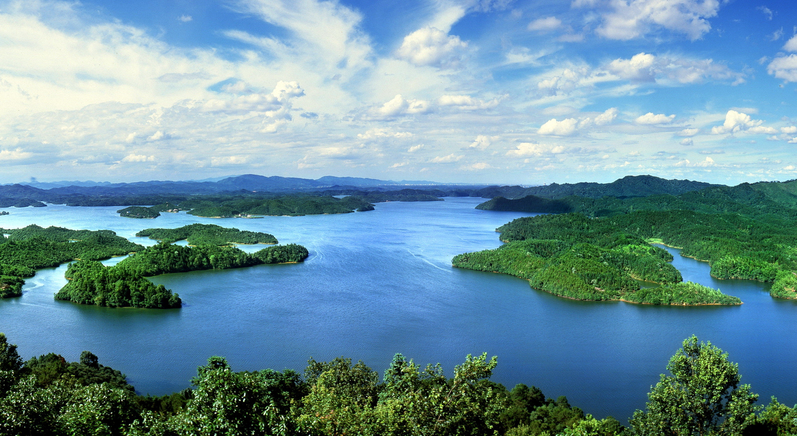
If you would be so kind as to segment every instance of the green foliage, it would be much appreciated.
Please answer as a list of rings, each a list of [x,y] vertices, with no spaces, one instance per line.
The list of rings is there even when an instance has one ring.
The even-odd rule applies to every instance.
[[[57,227],[43,228],[34,224],[21,229],[0,229],[10,236],[4,241],[0,241],[0,298],[20,296],[24,277],[32,277],[37,269],[56,266],[76,259],[101,260],[130,253],[144,248],[116,235],[113,231],[105,230],[96,231],[80,230],[73,230]]]
[[[243,231],[233,228],[225,228],[217,225],[201,224],[192,224],[174,229],[155,228],[145,229],[138,232],[135,236],[146,237],[162,241],[170,241],[187,240],[190,245],[217,245],[244,244],[276,244],[278,241],[273,235],[261,232]]]
[[[683,341],[683,346],[670,360],[666,368],[673,375],[669,376],[662,374],[659,383],[648,393],[647,411],[636,410],[631,421],[633,433],[637,435],[676,435],[680,436],[709,434],[722,435],[739,435],[747,427],[755,422],[755,414],[756,408],[753,404],[757,401],[758,395],[751,392],[749,385],[741,385],[737,365],[728,361],[726,353],[708,343],[699,343],[697,337],[693,336]]]
[[[133,218],[142,219],[153,219],[159,217],[160,213],[155,208],[138,206],[132,206],[118,210],[117,211],[121,217]]]
[[[68,279],[68,283],[55,294],[56,300],[64,300],[82,304],[110,307],[165,308],[176,308],[182,306],[178,294],[173,294],[162,285],[156,285],[134,271],[123,266],[106,267],[99,262],[91,261],[79,261],[70,264],[65,274]]]
[[[272,198],[235,197],[225,196],[207,196],[194,200],[187,200],[178,204],[181,208],[190,209],[189,213],[196,216],[225,218],[230,217],[279,216],[299,216],[317,214],[331,214],[350,213],[356,210],[373,210],[373,205],[359,197],[351,196],[343,198],[337,198],[332,196],[308,195],[295,195]]]
[[[265,248],[254,253],[253,256],[260,260],[263,264],[288,263],[295,263],[304,261],[309,255],[309,251],[303,246],[296,244],[289,244],[282,246],[275,246]]]
[[[756,435],[789,436],[797,434],[797,410],[793,407],[789,407],[778,402],[776,398],[772,397],[769,405],[757,416],[756,423],[746,429],[745,434]]]
[[[694,283],[681,283],[681,274],[669,263],[673,258],[665,249],[648,245],[641,237],[631,233],[631,229],[618,227],[615,222],[603,219],[590,219],[578,214],[563,214],[519,219],[501,227],[502,239],[509,242],[497,249],[458,255],[451,262],[456,267],[508,274],[529,280],[531,287],[567,298],[591,301],[621,300],[634,303],[676,305],[723,304],[741,304],[739,299]],[[639,280],[662,284],[657,287],[641,288]]]

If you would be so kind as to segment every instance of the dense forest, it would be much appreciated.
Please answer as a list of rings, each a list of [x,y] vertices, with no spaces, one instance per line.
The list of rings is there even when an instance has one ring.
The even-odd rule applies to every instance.
[[[173,245],[167,242],[162,242],[131,255],[114,266],[107,267],[98,262],[82,260],[71,264],[65,274],[69,282],[55,295],[56,299],[108,307],[169,308],[181,307],[181,298],[161,285],[155,285],[144,278],[162,274],[212,269],[225,269],[245,267],[263,264],[290,263],[303,262],[309,254],[306,248],[295,244],[280,246],[272,246],[251,254],[234,247],[205,244],[194,247]]]
[[[651,387],[646,406],[634,413],[627,428],[613,417],[598,419],[569,403],[566,397],[548,398],[540,389],[520,383],[511,389],[490,380],[498,359],[469,355],[449,379],[439,364],[422,367],[398,353],[381,376],[363,363],[340,357],[327,362],[310,359],[302,375],[292,369],[235,372],[223,357],[210,357],[206,365],[199,367],[189,389],[163,397],[139,396],[120,371],[99,364],[99,357],[85,350],[77,362],[68,362],[62,356],[51,353],[23,361],[12,343],[0,332],[0,436],[35,435],[128,435],[133,436],[216,435],[423,435],[592,436],[633,435],[646,436],[700,434],[753,435],[784,435],[797,433],[797,410],[772,399],[766,407],[756,405],[758,398],[749,385],[741,385],[737,366],[719,349],[694,337],[686,339],[667,365],[668,375],[662,374],[659,383]]]
[[[20,297],[25,278],[32,277],[38,269],[72,262],[65,275],[69,282],[54,296],[60,300],[109,307],[174,308],[181,306],[181,298],[161,285],[157,286],[145,278],[161,274],[209,269],[225,269],[267,264],[303,262],[309,254],[306,248],[295,244],[268,247],[251,254],[230,246],[234,243],[245,244],[276,244],[278,239],[267,233],[244,231],[212,225],[194,224],[175,229],[145,229],[141,235],[163,240],[163,242],[147,248],[129,241],[108,230],[90,231],[31,225],[20,229],[0,229],[0,298]],[[97,261],[130,254],[127,258],[112,267],[106,267]],[[174,241],[186,239],[195,247],[171,245]]]
[[[22,295],[23,278],[32,277],[37,269],[56,266],[76,259],[93,260],[102,260],[131,253],[145,248],[116,235],[114,231],[102,230],[98,231],[74,230],[57,227],[43,228],[35,224],[19,229],[0,229],[1,236],[0,241],[0,298],[18,297]]]
[[[497,197],[476,207],[485,210],[508,210],[545,213],[572,213],[554,217],[538,217],[518,219],[499,228],[502,240],[508,242],[564,238],[571,241],[589,242],[590,235],[617,234],[632,235],[648,242],[657,242],[680,248],[682,255],[709,262],[712,276],[722,279],[747,279],[773,284],[770,291],[772,297],[797,298],[797,229],[792,225],[797,216],[797,181],[779,183],[742,184],[734,187],[713,186],[676,195],[656,195],[644,197],[611,197],[593,198],[570,196],[554,200],[530,196],[513,200]],[[605,292],[589,292],[589,285],[572,283],[574,274],[566,274],[559,263],[561,256],[548,256],[545,267],[534,272],[519,273],[509,268],[489,268],[493,264],[501,264],[516,258],[511,247],[490,253],[470,254],[455,258],[455,266],[506,273],[529,279],[533,286],[559,295],[582,299],[605,299]],[[577,265],[585,260],[565,259],[565,264],[577,269],[601,269],[599,265]],[[657,291],[644,289],[642,295]],[[641,276],[632,274],[634,278],[650,280]],[[550,226],[567,226],[561,230]],[[489,256],[489,263],[481,260]],[[583,291],[573,291],[574,286]]]
[[[197,223],[172,229],[156,228],[150,228],[142,230],[135,234],[139,237],[147,237],[161,241],[175,242],[176,241],[185,240],[191,245],[220,245],[243,244],[277,244],[278,240],[271,234],[260,232],[244,231],[234,228],[227,228],[216,225],[204,224]]]
[[[614,301],[619,300],[636,303],[671,305],[703,305],[707,304],[736,305],[741,303],[739,299],[695,283],[682,283],[681,275],[669,262],[673,259],[665,249],[649,245],[643,237],[618,227],[607,221],[590,219],[578,214],[564,214],[521,218],[499,228],[501,239],[508,243],[496,249],[458,255],[452,260],[453,266],[473,270],[504,273],[527,279],[532,287],[566,298],[590,301]],[[655,287],[641,287],[640,281],[661,284]]]

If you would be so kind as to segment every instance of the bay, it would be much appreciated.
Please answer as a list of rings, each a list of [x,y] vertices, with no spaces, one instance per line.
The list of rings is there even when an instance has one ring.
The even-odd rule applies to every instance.
[[[451,198],[438,202],[377,204],[375,211],[349,214],[251,219],[207,219],[184,214],[164,214],[153,221],[119,218],[116,207],[82,207],[10,208],[11,215],[0,217],[0,227],[13,228],[33,224],[81,229],[109,229],[146,246],[155,242],[133,235],[147,227],[175,227],[198,222],[272,233],[282,242],[306,245],[311,254],[306,263],[165,275],[151,279],[180,294],[185,306],[178,310],[108,309],[55,301],[52,296],[64,283],[64,267],[42,270],[26,282],[23,297],[0,301],[0,328],[26,359],[53,351],[74,362],[85,349],[98,355],[101,363],[123,371],[141,394],[161,395],[187,388],[198,367],[213,355],[225,356],[236,371],[270,368],[303,370],[309,357],[322,361],[341,356],[363,361],[381,374],[397,351],[421,364],[440,362],[449,376],[467,354],[497,355],[499,364],[492,379],[511,388],[516,382],[540,387],[547,396],[566,395],[571,403],[598,417],[612,415],[625,422],[636,408],[644,408],[647,393],[683,340],[693,334],[724,349],[764,404],[772,394],[790,406],[797,401],[797,381],[790,374],[789,365],[797,356],[797,331],[792,326],[797,313],[796,302],[771,299],[763,284],[743,281],[717,281],[708,276],[708,265],[676,255],[674,263],[687,280],[718,288],[745,301],[740,307],[659,307],[614,303],[592,303],[564,300],[530,288],[526,281],[506,276],[451,268],[451,258],[458,253],[499,247],[496,227],[525,214],[474,210],[481,199]],[[260,246],[241,246],[248,252]]]

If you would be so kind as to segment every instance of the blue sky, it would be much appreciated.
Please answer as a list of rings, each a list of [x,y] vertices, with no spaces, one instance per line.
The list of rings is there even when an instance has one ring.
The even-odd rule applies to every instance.
[[[369,1],[270,0],[0,1],[0,183],[66,180],[124,181],[200,179],[248,173],[311,178],[327,175],[467,183],[533,184],[587,181],[608,182],[631,173],[726,183],[797,179],[797,5],[790,1],[694,0],[441,0]]]

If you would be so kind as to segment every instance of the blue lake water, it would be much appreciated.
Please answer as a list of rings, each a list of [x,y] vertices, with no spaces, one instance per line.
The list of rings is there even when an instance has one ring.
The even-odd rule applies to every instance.
[[[153,221],[119,218],[116,207],[81,208],[52,205],[45,208],[10,208],[11,215],[0,217],[0,227],[13,228],[33,224],[81,229],[108,229],[147,246],[155,242],[133,235],[147,227],[174,227],[200,222],[272,233],[282,242],[306,245],[312,255],[305,263],[164,275],[152,279],[180,294],[185,306],[178,310],[107,309],[55,301],[52,296],[64,283],[65,266],[40,271],[26,283],[23,297],[0,301],[0,328],[26,359],[53,351],[74,362],[85,349],[97,354],[101,363],[123,371],[140,393],[159,395],[187,388],[198,367],[214,355],[225,356],[235,370],[286,369],[303,370],[309,357],[325,361],[341,355],[363,361],[381,374],[397,351],[421,364],[440,362],[448,374],[470,354],[497,355],[499,364],[492,379],[510,387],[517,383],[539,386],[548,397],[567,396],[571,403],[598,417],[612,415],[624,422],[638,408],[644,408],[646,395],[684,339],[693,334],[725,350],[764,405],[773,394],[789,406],[797,402],[797,381],[789,366],[797,360],[797,302],[771,299],[763,284],[743,281],[717,281],[708,276],[708,265],[676,255],[674,263],[686,279],[714,287],[741,298],[745,304],[738,307],[659,307],[614,303],[590,303],[565,300],[531,289],[526,281],[502,275],[453,269],[450,262],[455,254],[500,246],[495,228],[524,214],[474,210],[481,199],[453,198],[442,202],[377,204],[375,211],[342,215],[248,219],[207,219],[181,214],[164,214]],[[252,252],[259,246],[241,246]]]

